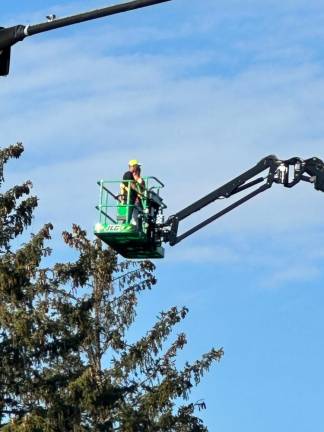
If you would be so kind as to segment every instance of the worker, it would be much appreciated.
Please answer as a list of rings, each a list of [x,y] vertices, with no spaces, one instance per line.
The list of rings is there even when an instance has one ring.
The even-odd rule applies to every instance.
[[[130,223],[132,219],[134,224],[137,225],[138,215],[138,211],[136,211],[136,216],[134,212],[134,208],[139,205],[140,199],[138,195],[142,189],[142,180],[140,176],[141,168],[140,169],[141,164],[135,159],[131,159],[128,164],[128,171],[124,173],[123,177],[123,181],[120,185],[120,193],[119,198],[121,203],[129,206],[128,213],[128,218],[127,223]],[[136,172],[136,180],[135,181],[134,174],[135,170]]]
[[[141,198],[145,190],[145,182],[141,176],[141,166],[139,165],[135,165],[133,171],[133,176],[135,183],[136,190],[138,194],[138,198]]]
[[[139,164],[134,166],[133,173],[134,183],[132,186],[136,192],[136,197],[132,215],[132,223],[137,226],[137,229],[140,230],[142,229],[143,215],[143,211],[145,207],[144,198],[145,200],[145,182],[141,176],[141,168]]]
[[[123,176],[123,181],[120,185],[120,201],[126,205],[127,201],[129,186],[132,190],[130,192],[130,201],[129,205],[134,203],[136,198],[136,195],[135,190],[133,193],[134,188],[133,187],[132,188],[134,179],[133,174],[135,167],[140,166],[140,163],[135,159],[129,161],[128,166],[128,171],[125,172]]]

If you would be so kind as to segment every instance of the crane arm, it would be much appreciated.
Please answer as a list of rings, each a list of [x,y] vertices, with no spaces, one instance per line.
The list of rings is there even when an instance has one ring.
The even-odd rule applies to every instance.
[[[166,222],[161,225],[162,233],[162,238],[172,246],[173,246],[189,236],[261,193],[272,187],[273,183],[277,183],[289,188],[294,186],[301,181],[313,183],[316,190],[324,191],[324,162],[316,157],[305,160],[296,157],[286,160],[280,160],[275,155],[271,155],[264,158],[252,168],[200,199],[168,218]],[[178,230],[180,222],[195,213],[217,200],[222,199],[226,199],[260,184],[260,186],[202,222],[178,236]],[[257,176],[265,171],[265,175],[255,178]]]

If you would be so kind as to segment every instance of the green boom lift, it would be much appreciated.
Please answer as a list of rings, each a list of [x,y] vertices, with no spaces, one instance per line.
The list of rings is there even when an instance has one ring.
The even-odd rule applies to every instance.
[[[157,239],[156,227],[160,225],[163,221],[162,211],[166,208],[160,195],[160,191],[164,186],[162,182],[154,177],[143,177],[145,184],[145,189],[142,194],[138,193],[137,203],[132,201],[132,187],[134,182],[122,180],[109,181],[101,180],[97,183],[100,187],[100,196],[99,203],[97,207],[99,211],[99,221],[95,226],[95,234],[119,253],[125,257],[130,258],[164,258],[164,252],[161,239]],[[120,193],[120,185],[126,185],[127,192],[126,196]]]
[[[99,181],[100,191],[100,196],[98,208],[99,214],[99,220],[93,233],[124,257],[141,259],[150,258],[164,258],[163,243],[168,243],[173,246],[237,207],[270,188],[274,184],[280,184],[287,188],[292,188],[301,181],[313,184],[316,190],[324,192],[324,161],[315,157],[304,160],[297,157],[286,160],[280,160],[275,156],[271,155],[264,158],[252,168],[195,202],[171,216],[165,222],[163,214],[166,207],[160,195],[160,191],[164,186],[162,182],[155,177],[146,177],[144,190],[139,194],[136,201],[131,199],[131,191],[134,186],[135,182],[130,180]],[[238,199],[215,214],[197,225],[178,235],[179,223],[193,214],[206,207],[215,201],[226,199],[238,195]],[[127,185],[127,196],[120,193],[120,184]],[[243,194],[249,189],[249,193]]]

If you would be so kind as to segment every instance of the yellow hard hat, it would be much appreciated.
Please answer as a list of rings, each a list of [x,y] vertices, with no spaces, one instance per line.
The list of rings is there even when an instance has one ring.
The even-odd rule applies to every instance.
[[[132,167],[136,165],[139,165],[140,167],[141,163],[139,163],[139,161],[135,159],[131,160],[130,160],[128,165]]]

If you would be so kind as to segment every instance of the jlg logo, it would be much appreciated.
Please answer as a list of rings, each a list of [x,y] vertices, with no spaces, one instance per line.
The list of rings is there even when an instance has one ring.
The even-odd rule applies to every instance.
[[[119,231],[121,230],[121,226],[117,225],[110,225],[108,229],[108,231],[112,231],[114,232]]]

